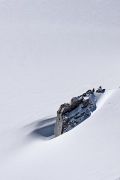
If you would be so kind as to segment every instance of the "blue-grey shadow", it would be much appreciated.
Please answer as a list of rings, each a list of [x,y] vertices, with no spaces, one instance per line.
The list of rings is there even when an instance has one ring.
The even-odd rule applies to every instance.
[[[29,125],[30,126],[32,126],[33,127],[31,132],[30,132],[29,136],[31,136],[35,138],[41,138],[39,137],[43,138],[41,137],[46,138],[48,138],[54,135],[54,129],[55,125],[56,117],[54,117],[52,118],[44,119],[35,121],[35,122]]]

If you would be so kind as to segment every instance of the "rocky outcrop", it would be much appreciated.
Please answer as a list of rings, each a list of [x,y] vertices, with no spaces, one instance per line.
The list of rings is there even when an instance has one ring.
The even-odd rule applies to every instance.
[[[104,93],[105,89],[104,91],[101,86],[100,86],[96,92],[95,92],[94,88],[93,90],[89,90],[85,93],[77,97],[74,97],[72,98],[70,103],[66,103],[62,104],[57,112],[56,122],[55,127],[55,137],[56,137],[72,129],[79,124],[89,117],[90,117],[92,111],[93,112],[96,108],[96,94],[100,93]]]

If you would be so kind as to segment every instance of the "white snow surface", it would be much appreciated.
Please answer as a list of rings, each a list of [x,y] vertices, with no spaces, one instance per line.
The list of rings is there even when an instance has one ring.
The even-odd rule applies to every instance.
[[[83,180],[120,180],[120,174],[120,101],[120,81],[120,4],[120,0],[71,0],[67,1],[59,0],[16,0],[0,0],[0,86],[0,163],[0,180]],[[82,123],[70,131],[54,139],[54,127],[56,112],[61,104],[65,102],[69,102],[72,97],[80,95],[93,87],[97,88],[100,84],[107,90],[99,99],[97,105],[97,110],[87,119]]]

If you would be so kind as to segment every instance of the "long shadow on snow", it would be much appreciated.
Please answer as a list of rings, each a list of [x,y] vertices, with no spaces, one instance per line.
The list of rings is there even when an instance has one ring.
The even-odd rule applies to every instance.
[[[45,138],[49,139],[50,137],[54,136],[54,129],[55,125],[56,117],[51,118],[45,119],[35,121],[34,123],[27,125],[31,127],[32,127],[32,131],[30,132],[29,136],[31,136],[35,138],[39,138],[41,137],[45,139]]]

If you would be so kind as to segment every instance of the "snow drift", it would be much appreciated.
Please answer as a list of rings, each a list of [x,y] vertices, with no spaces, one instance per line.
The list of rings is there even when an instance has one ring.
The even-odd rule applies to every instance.
[[[120,133],[119,128],[120,124],[119,120],[120,114],[119,110],[120,104],[119,100],[120,98],[119,82],[120,76],[120,12],[120,4],[119,0],[95,0],[65,1],[53,0],[49,1],[37,0],[33,1],[29,0],[16,0],[0,0],[0,47],[1,51],[0,56],[0,126],[0,179],[5,180],[34,180],[60,179],[69,180],[77,179],[88,180],[114,180],[120,178]],[[59,105],[69,101],[69,99],[83,93],[89,89],[100,85],[106,88],[106,92],[99,100],[97,104],[97,109],[90,118],[82,123],[72,130],[57,138],[53,138],[56,113]]]

